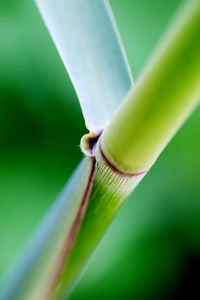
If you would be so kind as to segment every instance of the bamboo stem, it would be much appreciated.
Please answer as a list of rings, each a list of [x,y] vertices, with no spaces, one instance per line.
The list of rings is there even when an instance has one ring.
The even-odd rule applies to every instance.
[[[199,101],[200,93],[200,0],[192,0],[184,7],[179,16],[173,23],[157,50],[154,54],[145,70],[133,89],[129,93],[127,98],[101,136],[101,146],[105,155],[112,165],[122,172],[129,173],[140,173],[150,168],[167,144],[190,114]]]

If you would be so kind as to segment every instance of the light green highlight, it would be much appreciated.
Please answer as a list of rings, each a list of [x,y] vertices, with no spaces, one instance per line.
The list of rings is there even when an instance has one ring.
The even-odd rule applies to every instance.
[[[111,163],[120,170],[129,173],[137,173],[145,170],[151,167],[161,152],[183,123],[198,103],[200,96],[200,1],[195,0],[190,2],[181,12],[178,19],[174,22],[144,71],[140,78],[108,126],[105,130],[101,138],[103,151]]]

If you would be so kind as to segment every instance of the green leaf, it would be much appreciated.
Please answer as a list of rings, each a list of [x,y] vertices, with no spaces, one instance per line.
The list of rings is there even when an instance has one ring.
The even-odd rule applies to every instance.
[[[108,1],[84,0],[36,0],[36,2],[59,53],[70,76],[78,96],[88,129],[94,132],[98,132],[98,130],[104,128],[111,118],[132,85],[132,81],[126,57],[122,47],[116,25]]]
[[[81,163],[58,198],[53,205],[27,245],[14,265],[7,273],[1,283],[0,291],[0,299],[4,300],[13,299],[23,300],[38,299],[39,294],[42,300],[48,292],[51,281],[59,270],[68,255],[68,251],[80,225],[84,213],[87,206],[87,202],[90,191],[95,169],[94,160],[86,156]]]

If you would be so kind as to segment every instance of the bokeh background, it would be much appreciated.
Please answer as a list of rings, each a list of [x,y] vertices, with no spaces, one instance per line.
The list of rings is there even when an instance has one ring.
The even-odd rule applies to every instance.
[[[79,146],[80,138],[86,131],[76,95],[68,76],[33,1],[25,0],[0,0],[0,7],[0,274],[2,274],[15,257],[38,224],[81,159],[82,155]],[[183,293],[190,299],[198,299],[198,296],[192,297],[192,291],[198,291],[198,283],[200,276],[200,130],[200,108],[198,108],[189,119],[162,154],[155,165],[123,207],[102,241],[80,281],[71,296],[70,300],[113,299],[181,299]],[[112,0],[111,4],[115,14],[134,77],[138,76],[177,8],[184,1],[178,0]]]

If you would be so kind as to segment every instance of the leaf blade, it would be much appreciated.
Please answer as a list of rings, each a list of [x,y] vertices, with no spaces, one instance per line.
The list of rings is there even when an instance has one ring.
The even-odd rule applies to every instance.
[[[35,0],[39,9],[72,81],[79,99],[87,127],[93,131],[104,128],[107,123],[111,118],[132,85],[132,80],[129,68],[112,13],[107,1],[79,0],[46,0]]]
[[[94,171],[94,161],[89,157],[85,157],[80,164],[74,173],[56,201],[55,201],[47,214],[42,221],[39,227],[25,246],[24,250],[20,254],[16,261],[7,272],[1,281],[0,288],[0,300],[10,300],[37,299],[39,294],[43,300],[49,288],[50,279],[54,276],[55,270],[62,254],[62,250],[66,245],[66,241],[68,242],[71,229],[78,213],[83,198],[88,188],[92,181],[91,176]]]

